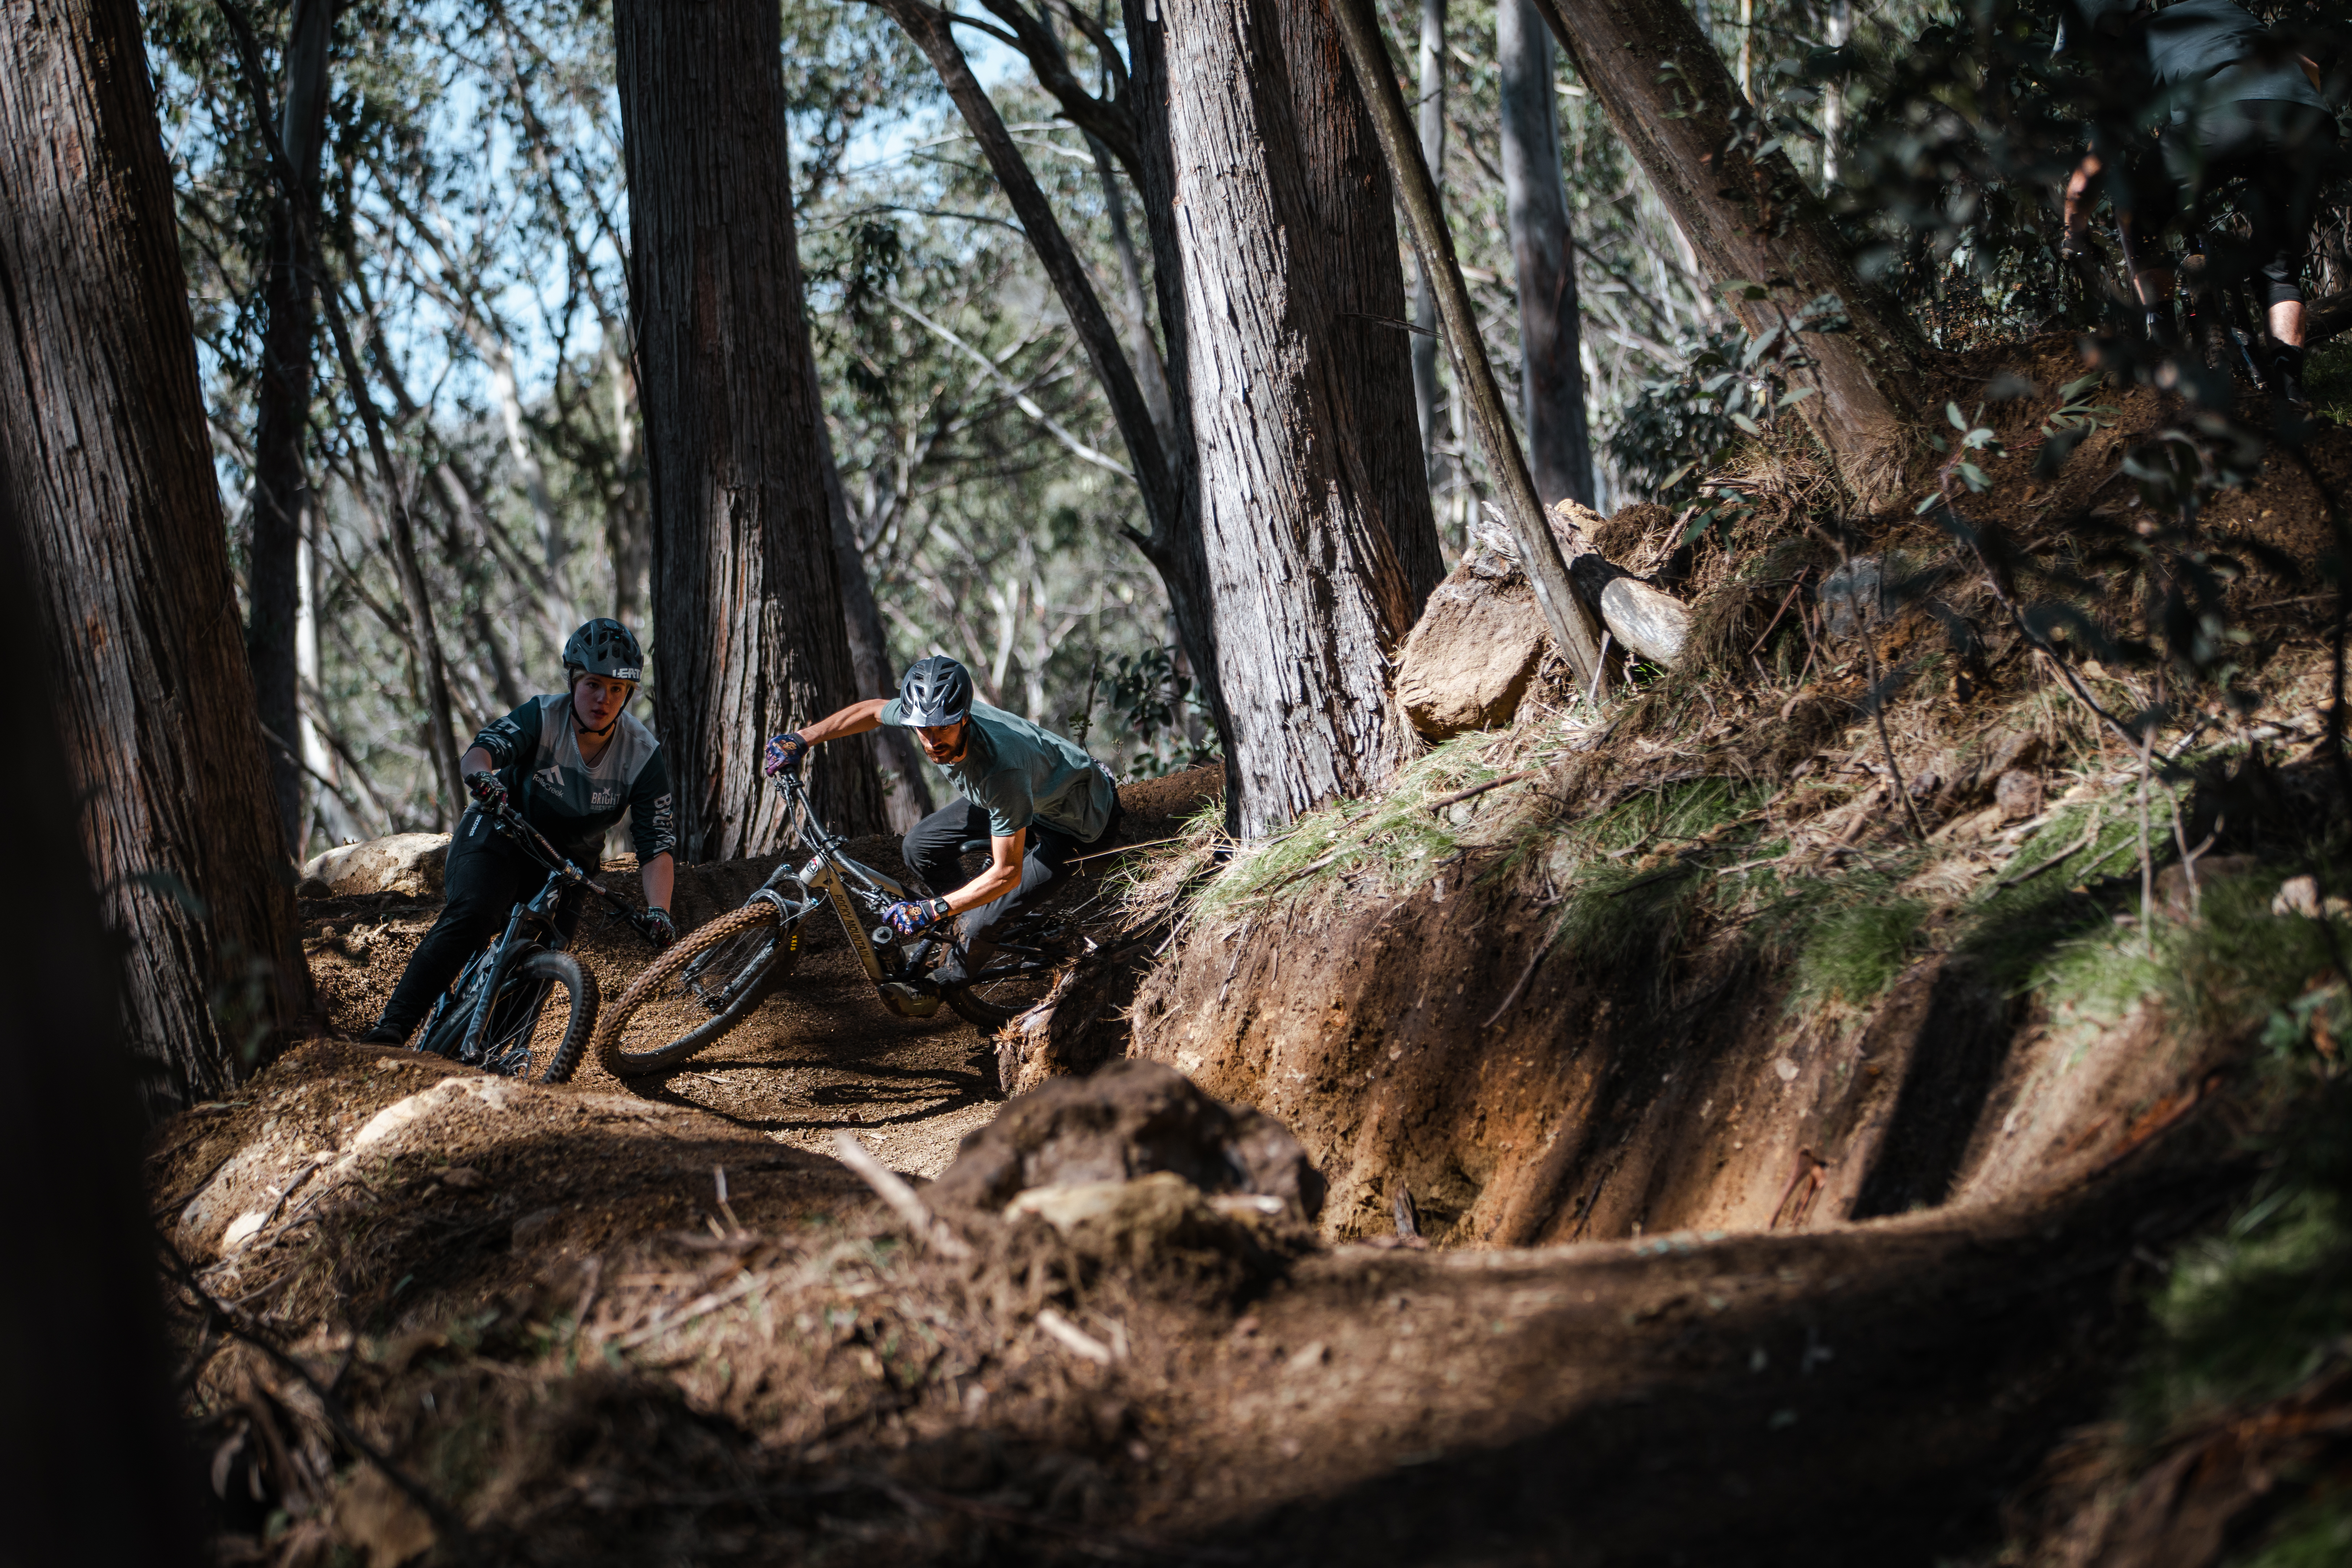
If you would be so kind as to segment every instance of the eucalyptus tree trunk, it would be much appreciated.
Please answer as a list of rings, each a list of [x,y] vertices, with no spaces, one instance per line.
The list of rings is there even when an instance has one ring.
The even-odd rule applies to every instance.
[[[1533,480],[1547,509],[1565,498],[1591,506],[1594,493],[1570,213],[1562,177],[1555,96],[1552,39],[1533,0],[1497,0],[1496,12],[1500,99],[1500,142],[1509,237],[1515,263],[1521,340],[1523,416]]]
[[[212,468],[172,202],[137,12],[130,0],[0,0],[0,509],[22,533],[38,613],[33,643],[56,686],[56,718],[102,917],[125,954],[121,1011],[151,1114],[220,1094],[267,1058],[306,996],[286,854],[236,621],[217,481]]]
[[[1161,0],[1172,258],[1187,323],[1182,385],[1190,406],[1202,556],[1215,619],[1218,686],[1229,696],[1228,816],[1242,834],[1262,834],[1320,802],[1377,784],[1409,743],[1387,699],[1387,660],[1410,627],[1440,566],[1402,339],[1402,290],[1388,180],[1327,5],[1314,0]]]
[[[822,436],[789,190],[779,10],[761,0],[717,0],[688,5],[623,0],[615,7],[615,61],[630,197],[633,305],[652,499],[652,589],[658,728],[672,758],[683,858],[696,861],[755,854],[781,841],[782,816],[758,769],[764,736],[829,714],[856,695],[823,475]],[[837,830],[877,831],[885,817],[868,752],[836,747],[812,779],[816,806]]]
[[[314,278],[303,246],[295,202],[315,233],[336,0],[296,0],[289,26],[278,135],[302,185],[272,204],[261,282],[263,318],[247,573],[249,616],[246,639],[260,722],[280,742],[268,747],[273,793],[289,852],[299,857],[304,834],[303,774],[291,751],[299,726],[299,562],[306,512],[314,505],[304,454],[311,407],[316,321]]]
[[[1764,284],[1769,299],[1728,300],[1753,331],[1765,331],[1818,296],[1831,294],[1843,303],[1850,330],[1802,336],[1815,367],[1800,378],[1820,391],[1799,406],[1849,483],[1866,499],[1884,500],[1899,469],[1899,433],[1920,407],[1920,344],[1909,323],[1884,295],[1859,281],[1821,201],[1780,151],[1756,158],[1746,142],[1734,145],[1732,118],[1739,89],[1684,0],[1535,0],[1576,69],[1714,281]]]
[[[1434,286],[1425,268],[1417,268],[1412,319],[1416,330],[1410,347],[1422,449],[1432,490],[1444,485],[1444,477],[1437,447],[1437,424],[1442,394],[1438,374],[1438,315]],[[1442,195],[1446,136],[1444,56],[1447,0],[1423,0],[1418,50],[1418,86],[1417,127],[1423,157]]]

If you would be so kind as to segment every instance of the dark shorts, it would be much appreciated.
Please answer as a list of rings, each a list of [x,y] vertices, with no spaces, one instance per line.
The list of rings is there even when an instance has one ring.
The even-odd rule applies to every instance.
[[[2216,283],[2248,283],[2264,305],[2302,300],[2301,279],[2319,191],[2336,168],[2337,139],[2333,118],[2325,111],[2293,102],[2253,101],[2210,107],[2192,123],[2170,126],[2156,142],[2123,145],[2121,158],[2108,158],[2107,196],[2119,213],[2129,212],[2136,235],[2147,243],[2178,218],[2190,247],[2206,253],[2205,274]]]
[[[1100,836],[1083,842],[1048,825],[1034,822],[1029,828],[1020,885],[996,900],[961,915],[965,940],[975,944],[990,942],[990,930],[1034,902],[1050,888],[1068,875],[1076,859],[1097,848],[1107,847],[1118,831],[1123,814],[1114,795],[1113,807]],[[962,845],[975,839],[985,842],[992,837],[990,812],[976,804],[961,800],[924,818],[905,835],[901,849],[906,861],[935,896],[950,893],[972,879],[965,871]]]

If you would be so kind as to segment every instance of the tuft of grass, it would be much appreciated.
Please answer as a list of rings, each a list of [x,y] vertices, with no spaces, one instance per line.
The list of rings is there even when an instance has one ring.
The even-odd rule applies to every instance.
[[[1812,922],[1801,940],[1792,969],[1791,1007],[1835,1000],[1853,1005],[1871,1001],[1894,982],[1908,960],[1929,908],[1924,901],[1895,898],[1831,909]]]
[[[1447,741],[1402,767],[1383,792],[1370,798],[1342,800],[1303,815],[1286,829],[1253,845],[1223,844],[1231,857],[1222,870],[1200,887],[1192,907],[1200,919],[1238,921],[1265,904],[1307,899],[1328,892],[1342,881],[1370,878],[1385,887],[1408,890],[1426,883],[1467,839],[1494,840],[1497,824],[1515,815],[1499,790],[1479,799],[1483,811],[1432,808],[1446,795],[1512,773],[1544,766],[1567,753],[1569,739],[1559,729],[1542,723],[1503,733],[1472,732]],[[1527,791],[1535,781],[1504,789]]]

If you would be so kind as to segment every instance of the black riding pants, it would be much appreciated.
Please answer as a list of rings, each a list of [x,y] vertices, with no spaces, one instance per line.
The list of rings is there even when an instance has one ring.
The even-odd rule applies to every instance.
[[[467,810],[458,825],[446,865],[444,910],[418,945],[380,1019],[381,1025],[405,1033],[414,1029],[473,955],[503,931],[514,906],[535,896],[545,882],[547,870],[473,810]],[[556,922],[568,942],[577,930],[585,892],[568,889],[557,906]]]
[[[1116,802],[1100,837],[1085,843],[1046,824],[1033,822],[1027,831],[1027,845],[1018,887],[992,902],[960,916],[967,944],[983,946],[993,941],[988,934],[996,924],[1034,904],[1044,892],[1069,874],[1073,860],[1108,844],[1119,826],[1121,812]],[[961,846],[969,840],[991,838],[991,818],[985,807],[961,800],[923,818],[901,840],[905,861],[937,896],[952,892],[971,879],[963,868]]]

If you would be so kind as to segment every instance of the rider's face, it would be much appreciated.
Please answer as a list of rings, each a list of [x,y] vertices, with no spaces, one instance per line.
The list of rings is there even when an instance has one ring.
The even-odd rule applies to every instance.
[[[917,732],[926,757],[936,763],[950,763],[961,758],[965,751],[967,721],[960,721],[950,725],[932,727],[917,727]]]
[[[583,726],[592,731],[602,731],[612,724],[633,696],[636,684],[584,672],[572,682],[572,696],[573,708]]]

